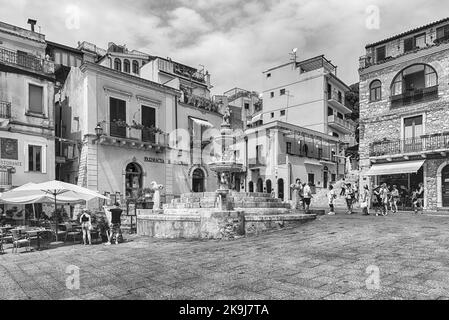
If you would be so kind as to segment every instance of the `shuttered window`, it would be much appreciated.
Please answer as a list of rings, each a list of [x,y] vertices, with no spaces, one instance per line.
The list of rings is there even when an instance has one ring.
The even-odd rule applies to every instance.
[[[29,109],[28,111],[35,113],[43,114],[43,87],[30,84],[29,85]]]

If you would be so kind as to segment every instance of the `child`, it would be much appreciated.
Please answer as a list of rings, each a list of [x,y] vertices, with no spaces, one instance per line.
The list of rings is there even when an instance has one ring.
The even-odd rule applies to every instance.
[[[330,210],[328,214],[329,215],[335,215],[334,202],[334,201],[337,197],[337,195],[332,185],[331,186],[330,184],[329,189],[328,197]]]

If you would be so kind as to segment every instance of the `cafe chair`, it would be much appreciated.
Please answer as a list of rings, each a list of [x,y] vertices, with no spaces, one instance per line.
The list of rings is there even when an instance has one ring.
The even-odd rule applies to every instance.
[[[73,239],[73,243],[75,244],[77,236],[81,238],[82,232],[75,230],[71,224],[69,223],[67,223],[65,224],[66,230],[65,243],[69,237],[72,237]]]
[[[18,254],[18,248],[21,247],[26,246],[26,250],[27,252],[29,251],[31,246],[31,242],[29,238],[26,236],[22,236],[19,230],[11,230],[13,243],[13,251],[12,251],[14,254],[14,249],[16,250],[16,254]]]

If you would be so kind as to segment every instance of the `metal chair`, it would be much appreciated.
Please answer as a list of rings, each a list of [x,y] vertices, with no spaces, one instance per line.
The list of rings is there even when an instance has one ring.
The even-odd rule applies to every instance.
[[[30,248],[31,244],[31,243],[30,239],[26,236],[22,236],[19,230],[11,230],[13,243],[13,252],[14,254],[14,249],[16,250],[16,254],[18,254],[18,248],[25,244],[27,245],[26,248],[27,253]]]

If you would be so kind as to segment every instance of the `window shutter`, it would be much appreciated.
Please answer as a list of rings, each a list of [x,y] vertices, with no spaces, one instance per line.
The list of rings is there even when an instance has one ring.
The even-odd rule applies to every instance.
[[[24,156],[25,154],[24,159],[25,159],[24,164],[24,170],[25,172],[29,172],[29,145],[26,143],[25,142],[24,149]]]
[[[48,173],[47,172],[47,146],[45,145],[43,145],[41,149],[41,172],[44,174]]]
[[[35,85],[29,84],[29,111],[36,113],[43,113],[43,88]]]
[[[414,38],[408,38],[404,40],[404,52],[406,52],[410,51],[414,49]]]

